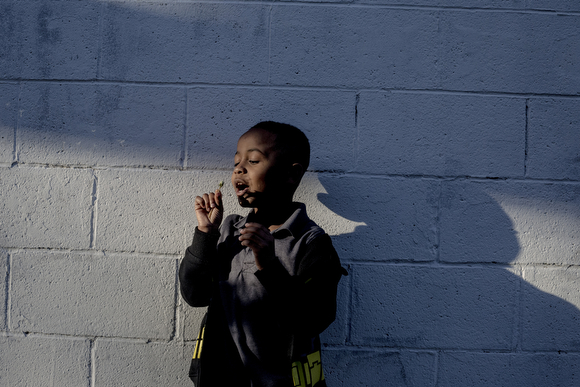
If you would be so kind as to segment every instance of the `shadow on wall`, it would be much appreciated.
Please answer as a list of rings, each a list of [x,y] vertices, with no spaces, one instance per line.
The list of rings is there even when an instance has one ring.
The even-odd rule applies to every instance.
[[[23,80],[18,83],[0,84],[3,105],[11,102],[12,110],[4,115],[14,122],[19,115],[16,148],[19,161],[24,163],[93,165],[181,167],[187,150],[199,151],[196,141],[202,126],[192,119],[189,149],[185,149],[184,129],[188,90],[184,83],[243,84],[268,84],[266,75],[268,41],[266,23],[269,6],[253,5],[241,8],[233,4],[174,3],[166,4],[131,2],[82,1],[78,2],[11,2],[1,7],[0,22],[3,39],[0,43],[0,79]],[[12,141],[6,141],[7,153],[0,153],[0,162],[11,162]],[[189,102],[189,111],[196,111],[196,91],[191,91]],[[11,130],[0,127],[0,137],[13,138]]]
[[[553,358],[570,351],[577,352],[580,348],[580,310],[561,296],[577,302],[578,271],[551,268],[543,264],[556,258],[544,256],[538,265],[510,265],[533,260],[521,256],[522,227],[533,233],[534,226],[520,224],[540,222],[532,216],[535,209],[527,208],[528,217],[511,218],[498,203],[495,192],[519,191],[522,201],[544,189],[532,189],[469,181],[430,181],[426,179],[406,179],[337,178],[319,176],[327,193],[318,193],[319,200],[333,212],[350,221],[367,224],[357,226],[353,232],[332,236],[342,259],[352,263],[351,269],[353,288],[349,344],[359,347],[351,352],[327,351],[328,377],[333,385],[398,386],[424,385],[433,378],[432,368],[425,365],[435,363],[435,353],[439,351],[438,382],[442,385],[511,385],[516,386],[551,385],[567,385],[578,380],[572,367],[566,367],[566,360]],[[338,341],[333,326],[325,342]],[[539,290],[532,282],[551,289],[552,294]],[[567,252],[574,254],[572,242]],[[350,301],[342,299],[342,307]]]

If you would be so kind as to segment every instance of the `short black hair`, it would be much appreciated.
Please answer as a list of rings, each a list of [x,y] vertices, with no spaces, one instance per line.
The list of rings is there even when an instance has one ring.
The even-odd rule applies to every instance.
[[[276,143],[276,148],[281,150],[284,155],[292,162],[296,162],[302,165],[304,172],[308,169],[310,158],[310,144],[306,135],[299,129],[293,125],[271,121],[263,121],[253,126],[252,129],[254,128],[261,129],[274,135]]]

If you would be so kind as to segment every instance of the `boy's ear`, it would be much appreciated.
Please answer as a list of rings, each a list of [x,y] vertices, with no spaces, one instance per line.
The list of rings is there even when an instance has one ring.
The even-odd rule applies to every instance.
[[[294,163],[290,166],[289,170],[289,174],[288,179],[289,183],[295,186],[297,186],[300,182],[305,172],[304,168],[303,168],[302,164],[298,163]]]

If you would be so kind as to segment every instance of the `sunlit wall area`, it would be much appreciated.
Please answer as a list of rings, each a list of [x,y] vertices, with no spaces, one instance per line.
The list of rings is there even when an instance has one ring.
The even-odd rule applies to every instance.
[[[187,373],[198,327],[205,310],[188,307],[179,295],[176,269],[196,227],[193,198],[229,179],[237,138],[258,121],[275,120],[296,125],[308,135],[312,148],[311,165],[295,198],[307,205],[309,215],[329,233],[349,275],[339,284],[337,320],[322,334],[325,375],[330,386],[580,386],[580,146],[580,3],[573,1],[340,0],[316,1],[1,1],[0,9],[0,386],[189,386]],[[228,184],[224,188],[226,213],[242,213]]]

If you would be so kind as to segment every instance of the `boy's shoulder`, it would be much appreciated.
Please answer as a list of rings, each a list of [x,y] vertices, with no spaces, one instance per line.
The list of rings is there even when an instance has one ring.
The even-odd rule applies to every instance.
[[[295,236],[300,235],[305,238],[305,243],[308,244],[319,237],[326,234],[323,228],[318,225],[318,224],[308,217],[306,217],[305,221],[299,224],[300,227],[296,227],[293,233]]]
[[[290,233],[295,238],[300,239],[305,238],[305,242],[309,243],[319,236],[325,233],[321,227],[309,217],[304,203],[295,203],[296,207],[294,211],[278,229],[274,231],[274,234],[279,234]]]

